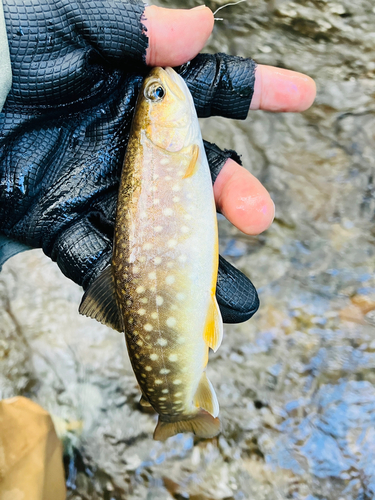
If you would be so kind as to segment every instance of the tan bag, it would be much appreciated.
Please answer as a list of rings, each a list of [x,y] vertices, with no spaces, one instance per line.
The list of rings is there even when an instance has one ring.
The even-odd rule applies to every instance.
[[[0,500],[65,500],[66,492],[62,459],[62,446],[56,434],[50,415],[37,404],[23,397],[14,398],[0,401]]]

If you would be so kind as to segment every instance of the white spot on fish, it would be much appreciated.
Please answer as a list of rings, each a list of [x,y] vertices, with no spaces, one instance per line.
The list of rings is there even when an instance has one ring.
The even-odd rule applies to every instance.
[[[165,394],[166,394],[170,391],[167,389],[163,389],[161,392]]]
[[[178,360],[178,356],[175,354],[170,354],[168,358],[168,360],[172,362],[176,362]]]
[[[177,392],[173,395],[176,397],[180,397],[182,394],[182,392]]]
[[[183,402],[180,400],[175,400],[174,404],[175,402],[175,404],[179,404]]]
[[[154,229],[155,233],[156,231],[157,233],[162,231],[163,229],[163,227],[161,226],[156,226]]]
[[[153,272],[150,272],[148,275],[149,279],[156,279],[156,274],[153,270]]]
[[[166,165],[170,163],[168,162],[170,162],[168,158],[163,158],[160,160],[160,164],[162,165]]]
[[[175,326],[177,322],[175,318],[173,317],[169,317],[166,322],[167,326],[169,327],[173,327]]]
[[[136,343],[137,345],[141,347],[142,345],[143,347],[143,341],[139,339]]]
[[[167,340],[163,338],[159,338],[157,341],[158,344],[162,346],[166,346],[168,342],[167,341]]]
[[[142,256],[138,258],[139,262],[143,262],[142,263],[146,261],[146,257],[144,256]]]
[[[181,228],[181,232],[186,233],[190,231],[190,228],[186,226],[182,226]]]
[[[158,295],[156,298],[156,302],[157,306],[161,306],[162,305],[164,301],[163,297]]]
[[[148,298],[144,297],[140,299],[140,302],[144,304],[146,304],[148,302]]]
[[[152,367],[150,366],[146,366],[145,369],[147,371],[151,371],[152,369]]]
[[[181,255],[178,257],[178,261],[182,263],[185,263],[187,260],[187,256],[185,255]]]
[[[128,322],[129,324],[133,324],[134,320],[131,316],[129,319],[128,317]]]
[[[153,327],[150,323],[146,323],[143,328],[144,328],[144,330],[149,332],[153,330]]]
[[[151,318],[153,319],[157,319],[158,317],[158,313],[157,312],[153,312],[152,314],[151,312]]]
[[[138,314],[142,316],[146,313],[146,310],[142,308],[138,310]]]
[[[186,220],[191,220],[192,218],[193,217],[189,214],[185,214],[185,216],[184,216]]]
[[[143,286],[138,286],[140,287],[137,287],[136,291],[139,295],[140,294],[144,293],[145,289]]]
[[[174,385],[180,385],[181,384],[181,380],[179,379],[175,379],[173,382]]]
[[[166,208],[163,210],[163,214],[166,216],[170,216],[173,215],[173,210],[170,208]]]
[[[160,202],[160,200],[155,198],[153,201],[154,206],[155,205],[158,205]]]
[[[181,188],[179,184],[175,184],[172,188],[172,191],[177,192],[181,190]]]
[[[149,242],[148,242],[144,244],[143,247],[144,250],[151,250],[153,248],[153,244]]]
[[[163,260],[159,257],[155,257],[154,262],[155,265],[159,265],[162,261]]]
[[[129,300],[127,300],[126,303],[127,306],[130,306],[132,302]]]
[[[167,246],[170,248],[172,248],[176,246],[177,244],[177,240],[173,239],[171,239],[167,242]]]
[[[159,397],[159,401],[166,401],[166,398],[164,397]]]
[[[168,176],[165,176],[165,180],[168,181],[172,180],[172,177]]]
[[[171,261],[167,263],[167,268],[169,268],[169,269],[173,267],[174,265],[173,261]]]
[[[159,385],[163,383],[164,382],[160,379],[156,379],[155,382],[155,384]]]
[[[170,370],[165,368],[164,368],[162,369],[161,369],[159,373],[164,375],[170,373]]]
[[[156,186],[152,186],[151,189],[152,192],[156,192],[158,189],[158,187]]]
[[[154,361],[158,359],[159,358],[158,354],[154,353],[153,352],[150,356],[150,359]]]
[[[141,269],[137,266],[133,266],[132,270],[134,274],[135,273],[138,273],[140,270]]]
[[[174,283],[175,281],[175,276],[171,275],[170,275],[168,276],[167,276],[165,280],[166,284],[170,285]]]
[[[180,198],[176,196],[175,197],[174,196],[172,200],[175,204],[176,203],[180,201]]]

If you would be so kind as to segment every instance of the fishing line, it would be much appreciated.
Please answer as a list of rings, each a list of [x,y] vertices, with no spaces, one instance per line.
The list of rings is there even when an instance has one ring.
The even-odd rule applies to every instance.
[[[246,0],[238,0],[238,1],[231,3],[226,4],[222,6],[215,10],[216,11],[212,14],[215,16],[217,12],[224,8],[229,7],[227,6],[232,6],[248,1]],[[218,18],[214,17],[214,20],[217,21],[221,20],[221,21],[225,20],[222,18]]]

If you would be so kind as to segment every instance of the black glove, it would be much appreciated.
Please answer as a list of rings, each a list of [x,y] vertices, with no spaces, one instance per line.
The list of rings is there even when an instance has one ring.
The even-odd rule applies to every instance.
[[[55,260],[66,276],[86,288],[110,262],[115,212],[120,173],[138,91],[148,69],[144,61],[148,41],[141,21],[145,6],[133,0],[72,1],[65,0],[4,0],[4,7],[13,73],[13,85],[0,117],[0,230],[3,235],[34,248],[41,247],[47,256]],[[179,69],[191,90],[199,116],[221,115],[231,118],[245,118],[252,98],[255,64],[252,60],[219,54],[215,55],[200,55]],[[259,306],[257,293],[250,280],[220,257],[217,297],[225,322],[241,322],[251,317]],[[237,154],[206,143],[206,150],[214,180],[229,156],[239,161]]]

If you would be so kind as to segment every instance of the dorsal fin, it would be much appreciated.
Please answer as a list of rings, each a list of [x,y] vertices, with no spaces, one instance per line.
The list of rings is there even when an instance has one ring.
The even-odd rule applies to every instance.
[[[115,290],[111,265],[105,269],[86,291],[82,299],[79,309],[80,314],[90,317],[120,332],[124,331],[123,323],[120,312],[118,308],[115,294]]]
[[[204,339],[207,345],[215,352],[220,346],[222,341],[223,335],[223,324],[221,315],[219,307],[215,295],[213,295],[210,306],[208,311],[204,334]]]
[[[145,408],[150,408],[152,406],[149,402],[145,397],[142,393],[142,395],[141,398],[139,402],[140,406],[144,407]]]
[[[195,406],[203,409],[210,413],[213,417],[217,417],[219,413],[219,406],[217,398],[214,389],[205,372],[203,372],[201,379],[199,383],[198,388],[194,397],[194,402]]]
[[[195,144],[192,147],[191,158],[183,179],[190,177],[196,172],[197,168],[199,153],[199,146]]]

